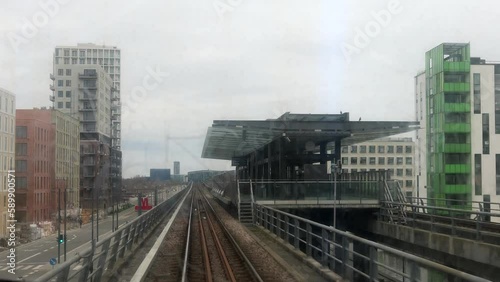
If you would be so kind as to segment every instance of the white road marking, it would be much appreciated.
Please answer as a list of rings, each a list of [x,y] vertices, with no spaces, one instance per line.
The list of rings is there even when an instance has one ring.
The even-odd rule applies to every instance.
[[[47,252],[49,250],[47,249],[46,249],[42,252]]]
[[[29,257],[17,262],[18,263],[20,263],[29,259],[42,253],[40,252],[38,253],[37,253]]]
[[[39,265],[37,266],[32,270],[38,270],[45,265]]]
[[[1,269],[0,270],[3,271],[7,270],[9,267],[8,265],[7,267],[5,267]]]
[[[23,270],[27,270],[31,268],[32,267],[34,266],[32,265],[26,265],[24,269],[23,267]]]

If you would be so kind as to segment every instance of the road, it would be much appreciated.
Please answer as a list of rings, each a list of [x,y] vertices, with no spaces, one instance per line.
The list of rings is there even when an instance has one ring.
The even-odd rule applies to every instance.
[[[34,279],[52,268],[49,263],[50,258],[58,258],[58,244],[56,239],[57,235],[55,234],[44,238],[16,247],[16,266],[15,275],[10,274],[13,278],[22,277],[27,281],[35,280]],[[78,229],[68,230],[66,247],[67,251],[67,259],[71,258],[78,252],[86,248],[90,247],[91,235],[91,224],[89,223]],[[105,219],[99,219],[99,238],[103,238],[111,232],[112,219],[110,215]],[[119,224],[120,226],[126,222],[131,220],[137,216],[137,212],[134,211],[134,207],[124,211],[119,214]],[[8,271],[7,260],[8,251],[0,252],[0,272],[3,278]],[[61,262],[64,262],[64,245],[61,243]],[[94,222],[94,236],[96,236],[96,222]]]

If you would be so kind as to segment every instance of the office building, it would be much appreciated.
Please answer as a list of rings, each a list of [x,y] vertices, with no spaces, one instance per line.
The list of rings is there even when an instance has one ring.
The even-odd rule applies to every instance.
[[[421,128],[417,133],[417,173],[420,195],[432,198],[452,200],[469,200],[499,202],[500,198],[500,88],[500,64],[492,63],[478,57],[470,57],[470,43],[443,43],[425,53],[425,70],[415,77],[416,117],[421,123]],[[452,201],[439,201],[435,204],[448,206],[453,203],[459,208],[463,203]]]
[[[414,156],[415,144],[411,138],[383,138],[348,146],[342,146],[341,160],[343,172],[348,173],[370,171],[387,170],[390,178],[398,181],[403,192],[407,196],[411,197],[415,186],[414,179],[415,164],[414,163]]]
[[[6,238],[8,235],[7,224],[7,220],[11,219],[8,213],[8,170],[14,169],[15,135],[14,131],[15,129],[15,115],[16,99],[14,94],[4,89],[0,88],[0,181],[0,238]]]
[[[60,185],[56,188],[54,174],[55,168],[55,156],[54,152],[55,146],[55,126],[52,122],[51,110],[42,109],[35,109],[31,110],[16,110],[16,154],[15,159],[16,181],[16,219],[21,223],[38,223],[51,220],[54,212],[55,206],[56,189],[59,188],[64,188],[64,185]]]
[[[16,176],[16,217],[20,223],[35,223],[52,220],[56,215],[59,189],[62,193],[67,193],[66,203],[62,200],[62,208],[66,207],[71,212],[79,208],[79,174],[80,170],[79,151],[80,147],[79,134],[79,120],[57,110],[43,108],[39,109],[16,109],[16,150],[15,154]]]
[[[174,161],[174,175],[179,175],[180,173],[180,162],[178,161]]]
[[[170,180],[171,176],[170,173],[170,169],[150,169],[150,176],[149,180],[154,181],[163,181]]]

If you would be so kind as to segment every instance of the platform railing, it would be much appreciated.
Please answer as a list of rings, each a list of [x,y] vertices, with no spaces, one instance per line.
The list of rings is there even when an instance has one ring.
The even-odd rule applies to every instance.
[[[453,208],[457,208],[464,209],[466,208],[471,210],[487,212],[500,213],[500,202],[489,202],[481,201],[465,200],[449,199],[437,198],[415,197],[407,197],[411,203],[422,206],[418,209],[423,211],[425,206],[433,206]]]
[[[169,210],[175,206],[175,202],[189,189],[183,189],[168,199],[124,225],[98,242],[91,242],[91,246],[78,253],[72,258],[34,280],[37,282],[51,281],[53,279],[58,282],[76,281],[83,282],[89,281],[96,282],[100,282],[104,273],[112,271],[118,259],[122,259],[130,255],[134,245],[139,244],[144,240],[146,234],[155,226],[160,223]],[[82,266],[77,270],[71,270],[78,265]]]
[[[454,236],[475,240],[482,241],[488,238],[497,238],[492,241],[486,240],[490,243],[498,242],[500,239],[500,211],[492,212],[487,212],[476,210],[471,210],[425,205],[425,212],[421,212],[423,205],[408,203],[392,202],[391,206],[397,206],[407,211],[406,221],[407,225],[414,228],[427,229],[433,232],[442,233]],[[383,201],[380,210],[380,216],[379,220],[390,221],[391,212],[387,208]]]
[[[380,181],[342,180],[336,182],[332,181],[320,180],[316,181],[239,181],[239,185],[250,184],[252,189],[249,196],[254,198],[254,202],[264,201],[269,204],[278,204],[284,202],[288,204],[300,204],[306,202],[309,204],[325,204],[325,201],[341,200],[359,204],[368,203],[373,204],[374,200],[378,201],[381,197],[381,193],[383,193],[383,182]],[[336,199],[334,199],[334,186],[337,190]]]
[[[456,281],[451,279],[455,278],[467,281],[490,281],[483,278],[472,275],[437,263],[363,238],[348,232],[343,231],[266,206],[254,204],[255,213],[254,222],[257,226],[261,226],[282,239],[293,248],[304,253],[309,257],[313,258],[329,269],[335,272],[350,281],[379,281],[383,278],[396,281],[446,281]]]

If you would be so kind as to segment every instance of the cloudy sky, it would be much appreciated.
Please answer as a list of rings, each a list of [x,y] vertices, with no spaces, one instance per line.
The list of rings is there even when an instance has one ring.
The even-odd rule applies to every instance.
[[[214,119],[258,119],[275,118],[288,111],[296,113],[328,113],[351,112],[351,119],[376,120],[414,120],[414,76],[424,68],[424,52],[443,42],[471,42],[471,56],[480,56],[492,61],[500,61],[497,26],[500,16],[500,4],[493,1],[422,1],[362,0],[353,1],[229,0],[183,1],[145,0],[90,0],[86,1],[66,0],[2,0],[0,12],[0,66],[0,86],[16,94],[18,108],[50,106],[49,75],[52,71],[52,57],[55,45],[74,45],[87,42],[116,46],[122,49],[121,101],[124,105],[122,123],[122,146],[124,162],[124,177],[149,174],[149,167],[171,167],[174,160],[181,161],[181,173],[201,169],[230,169],[229,162],[201,159],[201,152],[207,128]],[[139,96],[135,91],[152,71],[159,73],[156,86]]]

